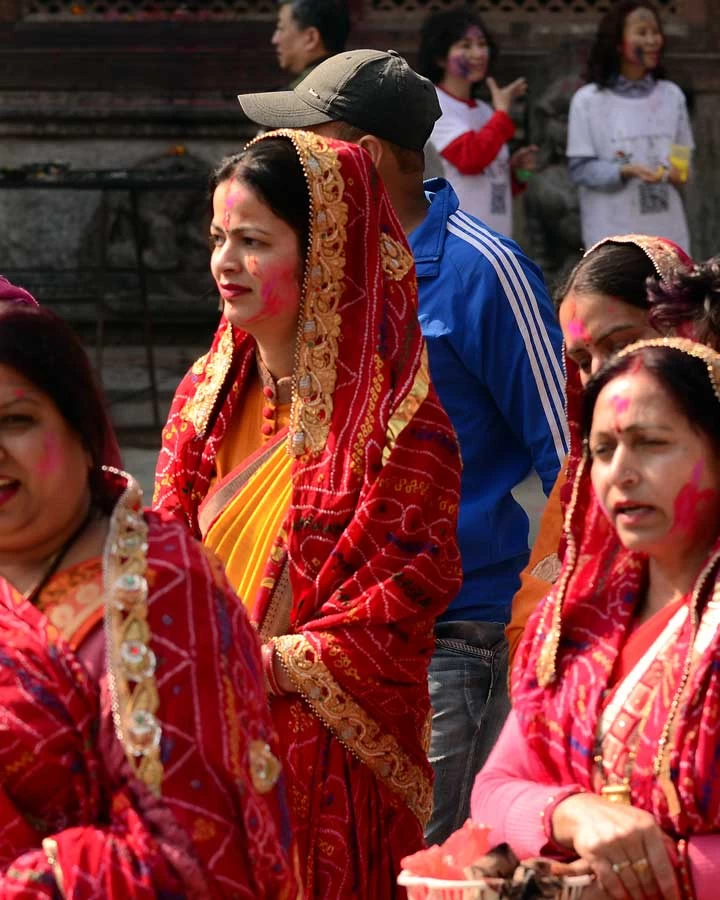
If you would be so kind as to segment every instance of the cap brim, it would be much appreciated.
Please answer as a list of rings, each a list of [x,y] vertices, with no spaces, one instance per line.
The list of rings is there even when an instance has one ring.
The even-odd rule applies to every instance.
[[[275,128],[301,128],[333,121],[333,117],[315,109],[300,99],[294,91],[280,91],[238,95],[238,100],[245,115],[253,122],[264,127]]]

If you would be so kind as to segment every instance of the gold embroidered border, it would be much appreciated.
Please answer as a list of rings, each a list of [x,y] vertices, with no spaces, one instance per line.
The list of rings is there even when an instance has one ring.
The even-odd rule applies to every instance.
[[[399,281],[404,278],[413,266],[414,262],[412,257],[407,248],[393,238],[389,234],[383,233],[380,237],[380,246],[381,266],[385,274],[393,280]]]
[[[156,715],[160,703],[155,675],[156,657],[150,647],[151,632],[148,623],[147,543],[148,527],[143,515],[142,490],[132,476],[107,466],[106,471],[123,476],[128,483],[112,514],[103,562],[103,591],[105,599],[105,631],[108,665],[108,682],[115,731],[135,775],[154,793],[160,794],[164,769],[160,757],[161,727]]]
[[[420,366],[416,374],[412,387],[400,403],[388,422],[385,445],[382,456],[383,464],[386,464],[399,436],[415,415],[419,407],[426,398],[428,394],[430,382],[427,347],[423,346]]]
[[[287,137],[295,147],[306,178],[310,195],[310,236],[303,290],[303,307],[299,318],[288,451],[293,456],[323,451],[327,440],[333,411],[333,397],[336,381],[341,318],[337,310],[343,293],[346,256],[348,206],[342,199],[345,185],[336,151],[321,137],[306,132],[283,129],[260,136],[256,141],[278,136]]]
[[[318,717],[352,753],[371,769],[376,776],[401,797],[423,826],[428,822],[432,809],[432,786],[420,767],[411,761],[392,735],[382,734],[378,725],[352,698],[339,687],[329,670],[303,635],[293,634],[274,638],[273,643],[283,666],[300,693]]]
[[[232,328],[227,322],[216,349],[199,358],[190,369],[194,375],[204,375],[204,379],[197,387],[193,396],[188,399],[180,413],[180,418],[192,424],[197,434],[202,437],[206,432],[213,409],[231,367],[234,347]]]

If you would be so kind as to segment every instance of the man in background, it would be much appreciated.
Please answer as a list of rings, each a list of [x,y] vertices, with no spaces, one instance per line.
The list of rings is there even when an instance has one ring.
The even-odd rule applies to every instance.
[[[427,343],[432,380],[458,436],[463,463],[458,532],[465,584],[436,624],[436,650],[429,667],[429,690],[434,713],[429,757],[435,771],[434,812],[426,833],[427,843],[439,843],[466,821],[474,778],[490,752],[508,712],[507,675],[508,647],[504,632],[520,573],[528,561],[528,518],[511,493],[534,467],[548,495],[567,451],[560,330],[539,269],[514,242],[458,209],[458,200],[450,184],[440,177],[423,184],[424,149],[440,110],[433,84],[419,75],[394,51],[355,50],[342,53],[321,63],[291,91],[242,95],[238,99],[248,119],[263,126],[300,128],[359,144],[369,153],[385,185],[413,252],[418,280],[420,324]]]
[[[276,27],[271,42],[276,51],[280,67],[294,77],[289,87],[294,88],[313,68],[325,59],[343,50],[350,30],[350,20],[345,0],[280,0]]]

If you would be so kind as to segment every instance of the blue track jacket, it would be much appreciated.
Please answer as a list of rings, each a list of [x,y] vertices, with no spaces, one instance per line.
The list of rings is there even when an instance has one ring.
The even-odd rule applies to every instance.
[[[457,196],[445,179],[434,179],[424,184],[431,204],[425,221],[408,236],[418,272],[420,322],[427,342],[432,381],[458,435],[463,465],[458,534],[464,573],[464,586],[441,619],[507,622],[512,598],[519,585],[519,574],[528,559],[528,518],[510,491],[535,468],[548,495],[568,449],[561,358],[562,336],[540,271],[512,240],[488,228],[479,220],[459,210]]]

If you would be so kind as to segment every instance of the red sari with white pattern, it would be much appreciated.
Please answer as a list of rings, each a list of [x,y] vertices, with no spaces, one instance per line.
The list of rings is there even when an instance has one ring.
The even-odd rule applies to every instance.
[[[218,564],[180,525],[142,511],[139,486],[114,473],[118,497],[103,558],[90,559],[52,576],[34,606],[0,578],[0,897],[26,899],[48,897],[77,900],[170,897],[207,898],[298,898],[299,887],[277,755],[277,741],[265,699],[257,638]]]
[[[690,594],[660,611],[638,627],[633,618],[647,588],[647,556],[624,549],[592,490],[587,452],[578,459],[564,531],[566,549],[559,580],[529,620],[513,672],[513,705],[538,781],[595,792],[649,811],[667,834],[679,841],[720,833],[720,667],[720,540],[713,546]],[[720,357],[711,350],[678,338],[658,339],[706,356],[720,386]]]
[[[405,895],[395,882],[403,856],[422,847],[422,830],[432,805],[431,770],[425,753],[430,719],[426,669],[433,649],[433,624],[460,586],[461,568],[455,536],[460,464],[455,434],[429,380],[426,353],[417,318],[417,290],[413,261],[397,218],[367,154],[359,147],[298,132],[282,132],[293,143],[306,173],[312,204],[311,241],[298,328],[298,347],[289,431],[278,452],[292,454],[290,501],[266,561],[257,597],[244,598],[263,640],[272,644],[298,693],[272,696],[271,709],[280,738],[292,817],[309,897],[379,900]],[[183,520],[197,534],[203,533],[200,506],[215,499],[215,460],[232,416],[256,377],[255,340],[222,320],[209,353],[194,365],[178,389],[166,427],[156,480],[155,506]]]

